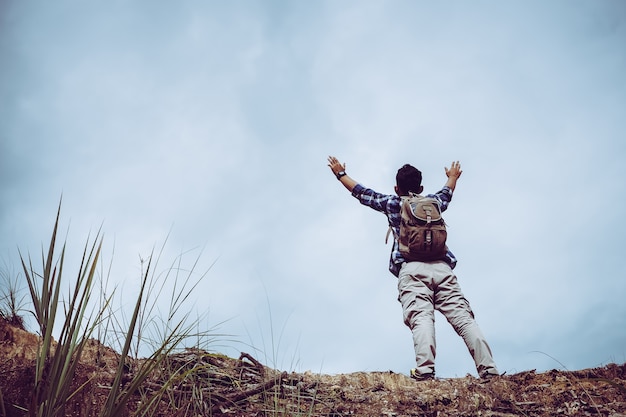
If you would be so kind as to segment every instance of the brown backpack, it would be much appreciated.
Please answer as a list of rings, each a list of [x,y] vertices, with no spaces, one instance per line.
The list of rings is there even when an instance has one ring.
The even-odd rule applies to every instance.
[[[436,199],[415,194],[406,197],[402,197],[400,234],[397,238],[400,252],[407,261],[429,261],[444,260],[447,252],[446,240],[447,236],[446,225],[441,215],[441,209]]]

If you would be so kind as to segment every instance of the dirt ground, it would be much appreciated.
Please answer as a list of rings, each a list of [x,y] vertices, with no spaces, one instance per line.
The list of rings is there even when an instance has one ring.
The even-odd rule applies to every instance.
[[[152,415],[159,416],[406,416],[593,416],[626,417],[626,364],[611,364],[604,367],[575,371],[524,372],[498,377],[486,383],[472,377],[416,382],[405,375],[388,372],[359,372],[350,374],[328,375],[309,373],[288,373],[266,367],[244,352],[238,359],[194,349],[189,349],[169,356],[164,367],[150,376],[128,405],[126,415],[130,416],[140,401],[159,398]],[[33,385],[38,336],[0,320],[0,383],[5,415],[11,417],[26,416]],[[66,416],[96,416],[110,391],[119,355],[95,340],[90,340],[74,380],[74,386],[83,388],[66,404]],[[164,378],[172,368],[179,371],[177,381],[163,390]],[[129,378],[140,361],[128,365]]]

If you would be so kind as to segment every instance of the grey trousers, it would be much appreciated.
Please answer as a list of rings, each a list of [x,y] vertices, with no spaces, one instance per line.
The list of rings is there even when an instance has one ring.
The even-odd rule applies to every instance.
[[[464,297],[455,275],[449,265],[443,262],[410,262],[404,263],[399,273],[398,288],[399,294],[398,299],[402,305],[404,322],[410,329],[412,333],[416,357],[416,369],[418,374],[435,374],[436,343],[435,336],[435,320],[434,313],[435,309],[443,314],[459,336],[461,336],[474,360],[478,374],[481,378],[487,374],[498,374],[489,345],[475,320],[468,301]]]

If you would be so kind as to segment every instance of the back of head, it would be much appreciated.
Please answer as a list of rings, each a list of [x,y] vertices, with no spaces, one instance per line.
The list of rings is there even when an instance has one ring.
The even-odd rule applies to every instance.
[[[398,170],[396,177],[396,183],[399,195],[407,195],[411,192],[416,193],[420,193],[421,191],[422,173],[416,168],[408,164],[406,164]]]

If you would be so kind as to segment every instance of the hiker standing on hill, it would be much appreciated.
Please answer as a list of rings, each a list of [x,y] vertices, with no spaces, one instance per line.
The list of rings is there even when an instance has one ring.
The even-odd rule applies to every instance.
[[[407,209],[420,201],[424,197],[418,196],[423,192],[421,172],[416,168],[407,164],[399,169],[396,176],[395,195],[386,195],[364,187],[345,173],[345,164],[340,163],[334,156],[328,156],[328,165],[337,178],[349,192],[363,204],[386,215],[394,238],[389,267],[391,273],[398,277],[398,299],[402,306],[404,322],[411,330],[415,349],[417,368],[411,370],[411,377],[419,381],[434,379],[436,349],[434,319],[434,310],[441,311],[458,335],[462,337],[474,360],[480,378],[489,379],[498,374],[489,345],[475,320],[468,301],[464,297],[453,270],[457,261],[445,244],[446,229],[442,226],[444,232],[429,231],[427,242],[422,242],[421,246],[427,246],[433,255],[412,255],[407,252],[408,240],[415,239],[407,237],[408,226],[400,227],[403,221],[402,206]],[[431,208],[425,208],[428,212],[428,223],[431,224],[431,214],[436,219],[448,206],[458,179],[462,173],[459,162],[453,162],[445,171],[448,178],[442,189],[436,193],[426,196]],[[442,251],[435,251],[433,243],[439,243]]]

